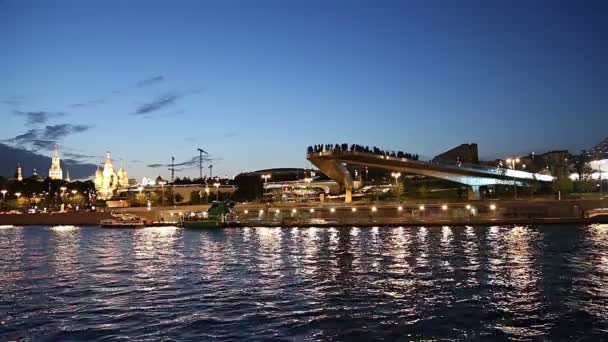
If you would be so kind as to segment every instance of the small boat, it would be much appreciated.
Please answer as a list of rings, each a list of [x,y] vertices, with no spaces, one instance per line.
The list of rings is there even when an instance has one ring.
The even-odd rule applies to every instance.
[[[133,215],[127,214],[112,214],[113,218],[109,219],[105,219],[100,221],[100,226],[103,228],[142,228],[146,225],[146,221],[139,217]]]
[[[180,222],[180,226],[187,229],[208,229],[219,228],[227,226],[232,222],[236,222],[232,208],[234,207],[234,202],[230,201],[214,201],[208,211],[202,212],[193,212],[185,215]]]

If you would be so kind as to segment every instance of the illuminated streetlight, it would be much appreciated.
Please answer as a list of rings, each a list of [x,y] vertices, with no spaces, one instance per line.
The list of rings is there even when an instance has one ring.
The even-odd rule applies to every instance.
[[[314,208],[310,208],[310,213],[314,213],[315,211],[315,209]]]
[[[401,173],[399,172],[395,172],[391,173],[391,175],[394,179],[395,177],[395,186],[399,185],[398,184],[398,179],[401,175]]]
[[[267,181],[270,177],[271,179],[271,174],[265,174],[260,177],[263,178],[265,183],[267,183]]]
[[[261,210],[260,208],[259,213],[261,216],[264,212],[264,210],[262,209]]]
[[[470,210],[471,209],[471,205],[467,204],[466,207],[467,210]]]
[[[372,212],[376,212],[377,211],[377,207],[376,206],[372,206],[371,209]]]
[[[336,212],[335,211],[335,208],[331,208],[330,211],[332,213]]]
[[[294,215],[297,211],[298,210],[294,208],[293,210],[292,208],[292,213],[294,213]]]
[[[445,203],[444,205],[442,205],[441,209],[445,211],[449,208],[448,207]]]
[[[420,205],[419,208],[420,211],[424,211],[425,210],[425,206],[424,205]]]
[[[401,207],[400,205],[397,209],[398,211],[402,211],[403,209],[402,205]]]
[[[490,206],[490,210],[495,211],[496,209],[496,205],[495,204],[491,204]]]
[[[159,183],[161,186],[161,207],[165,206],[164,205],[164,185],[167,183],[164,181],[160,181]]]
[[[355,208],[354,206],[351,210],[352,212],[356,212],[357,210],[356,206]]]
[[[6,197],[7,190],[4,189],[0,191],[1,192],[3,196],[3,200],[5,200],[5,195]]]
[[[220,184],[221,183],[217,182],[213,184],[216,188],[216,198],[219,202],[219,190]]]
[[[511,169],[515,169],[517,164],[521,161],[520,160],[519,158],[508,158],[506,161],[509,166]],[[515,175],[513,175],[513,180],[514,196],[515,200],[517,197],[517,188],[516,184]]]
[[[244,214],[248,214],[249,211],[248,210],[244,210]]]
[[[74,189],[74,190],[71,191],[72,195],[75,195],[78,191]]]
[[[277,208],[275,211],[275,215],[276,213],[278,215],[280,212],[279,208],[278,210]]]
[[[20,192],[16,192],[15,195],[17,198],[18,200],[21,195],[21,193]]]

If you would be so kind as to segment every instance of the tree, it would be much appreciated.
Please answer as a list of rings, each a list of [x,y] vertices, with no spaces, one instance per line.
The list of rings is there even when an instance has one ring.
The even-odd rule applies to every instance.
[[[131,206],[146,206],[147,204],[147,195],[143,193],[138,193],[129,200]]]
[[[592,172],[587,156],[586,151],[582,150],[580,155],[576,156],[574,159],[574,167],[575,171],[578,175],[578,180],[581,181],[586,180]]]
[[[563,194],[567,194],[572,192],[574,187],[573,185],[573,181],[568,177],[561,176],[563,177],[558,177],[554,180],[553,184],[553,188],[554,192],[560,192]]]
[[[174,198],[174,203],[181,203],[184,199],[184,197],[179,193],[175,193]]]
[[[200,192],[198,191],[192,191],[190,194],[190,203],[193,204],[200,204],[202,203],[201,198]]]
[[[80,206],[80,207],[84,206],[85,202],[85,199],[83,195],[79,193],[76,193],[68,198],[66,202],[72,205],[73,206]]]

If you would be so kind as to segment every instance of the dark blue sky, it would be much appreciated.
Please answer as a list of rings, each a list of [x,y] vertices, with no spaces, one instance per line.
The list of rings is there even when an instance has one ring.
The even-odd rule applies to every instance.
[[[0,128],[0,137],[16,145],[48,154],[42,147],[57,140],[65,153],[99,157],[108,149],[123,162],[133,177],[167,175],[165,168],[148,168],[146,164],[167,163],[173,154],[179,162],[197,155],[196,148],[200,146],[216,158],[214,169],[221,175],[269,167],[305,167],[304,151],[308,144],[350,142],[409,151],[431,156],[464,142],[478,142],[482,158],[558,149],[578,150],[590,147],[608,135],[608,4],[604,1],[563,2],[523,1],[306,1],[0,1],[0,113],[4,119]],[[182,171],[181,175],[197,175],[197,168]]]

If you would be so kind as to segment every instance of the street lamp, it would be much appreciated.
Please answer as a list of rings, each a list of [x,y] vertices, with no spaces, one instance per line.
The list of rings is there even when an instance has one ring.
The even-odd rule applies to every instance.
[[[506,160],[507,164],[511,167],[511,169],[515,170],[516,164],[517,164],[521,161],[520,160],[519,158],[510,158]],[[517,197],[517,188],[516,184],[515,175],[513,175],[513,179],[514,195],[515,200]]]
[[[3,202],[5,199],[5,195],[6,197],[7,190],[4,189],[0,191],[2,193],[3,197]]]
[[[72,195],[74,196],[78,191],[74,189],[74,190],[71,191]]]
[[[21,192],[16,192],[15,195],[17,198],[18,200],[21,194]]]
[[[267,174],[263,175],[260,177],[264,179],[264,183],[267,183],[267,181],[270,177],[271,179],[271,174]]]
[[[306,196],[307,198],[310,192],[310,183],[311,183],[313,179],[311,178],[305,178],[304,180],[306,184]]]
[[[164,205],[164,185],[167,183],[164,181],[160,181],[159,183],[161,186],[161,207],[165,206]]]
[[[220,201],[219,200],[219,190],[220,184],[221,183],[217,182],[213,184],[216,188],[216,200]]]
[[[401,175],[401,173],[399,172],[395,172],[391,173],[391,175],[394,179],[395,177],[395,184],[397,187],[398,183],[398,179]]]

